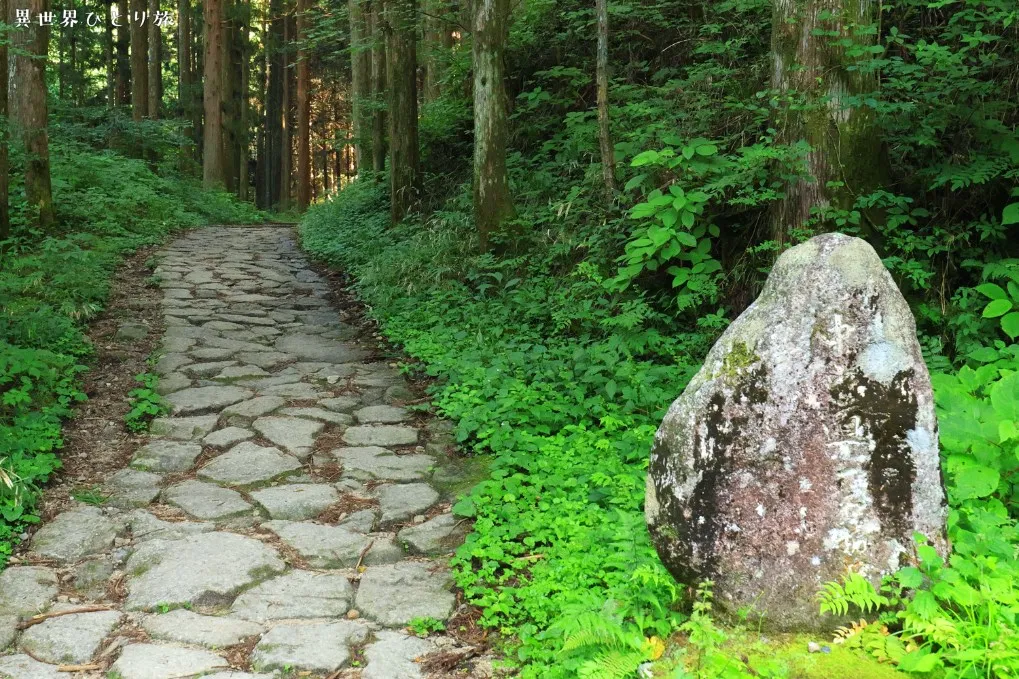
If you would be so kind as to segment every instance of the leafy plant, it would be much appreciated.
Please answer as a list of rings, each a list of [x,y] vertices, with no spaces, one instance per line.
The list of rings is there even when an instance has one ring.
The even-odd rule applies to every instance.
[[[147,429],[149,421],[168,412],[168,406],[157,391],[158,383],[158,375],[150,373],[143,373],[135,376],[135,380],[143,385],[128,392],[128,399],[131,404],[131,408],[125,416],[125,425],[131,432],[141,432]]]
[[[434,633],[445,631],[446,627],[445,622],[439,619],[428,617],[418,617],[411,620],[408,624],[408,629],[414,634],[420,637],[427,637]]]

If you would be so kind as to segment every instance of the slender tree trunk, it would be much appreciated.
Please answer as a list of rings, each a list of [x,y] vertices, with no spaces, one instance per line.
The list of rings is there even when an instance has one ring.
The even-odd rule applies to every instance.
[[[240,68],[239,43],[239,15],[242,8],[239,0],[225,0],[225,22],[223,32],[223,71],[222,82],[224,90],[222,99],[223,103],[223,152],[225,165],[226,189],[232,192],[237,192],[239,171]]]
[[[131,73],[132,86],[131,92],[132,117],[138,123],[149,115],[148,106],[148,38],[147,27],[140,24],[140,21],[130,21]],[[140,16],[148,10],[146,0],[131,0],[133,16]]]
[[[603,183],[607,199],[610,203],[616,193],[614,149],[610,129],[608,90],[609,79],[608,74],[608,21],[607,0],[596,0],[597,26],[597,55],[596,59],[597,107]]]
[[[9,195],[9,145],[8,122],[9,110],[8,101],[9,63],[7,42],[3,40],[0,44],[0,242],[4,241],[10,234]],[[0,0],[0,20],[8,21],[9,13],[8,0]]]
[[[179,70],[178,91],[178,102],[179,114],[185,123],[182,132],[181,156],[182,166],[186,166],[194,157],[193,136],[194,132],[193,119],[193,95],[191,44],[191,0],[177,0],[177,9],[178,15],[177,30],[178,66]]]
[[[452,33],[443,17],[447,9],[447,0],[427,0],[425,14],[422,18],[423,52],[425,62],[422,99],[426,103],[436,100],[441,94],[441,80],[444,75],[445,66],[452,40]]]
[[[372,167],[375,172],[382,172],[385,168],[385,160],[387,155],[386,132],[388,128],[387,103],[387,39],[384,29],[384,0],[372,0],[369,15],[369,31],[372,37],[372,54],[371,75],[372,109],[371,137]]]
[[[42,229],[49,229],[55,220],[52,196],[48,146],[46,84],[45,70],[48,51],[49,27],[31,23],[25,27],[11,32],[11,45],[15,50],[14,68],[9,81],[9,96],[11,136],[19,136],[24,144],[25,154],[24,186],[27,203],[33,213],[31,220]],[[47,0],[12,0],[9,4],[8,24],[15,25],[16,9],[29,10],[31,18],[49,9]]]
[[[148,0],[148,15],[146,19],[147,39],[149,49],[147,69],[148,90],[147,95],[147,107],[149,118],[156,119],[160,118],[161,82],[161,31],[155,20],[156,14],[159,10],[159,0]]]
[[[283,94],[285,76],[283,50],[285,27],[283,0],[270,0],[269,13],[269,29],[267,33],[266,52],[268,78],[266,100],[266,197],[267,207],[277,206],[280,200],[283,127],[284,123]]]
[[[121,0],[117,3],[118,11],[118,21],[116,45],[116,105],[125,106],[130,105],[132,101],[131,90],[131,61],[129,56],[130,36],[130,10],[129,0]]]
[[[498,233],[506,220],[514,216],[506,166],[506,151],[508,132],[507,96],[505,89],[505,67],[503,55],[508,33],[510,9],[509,0],[476,0],[473,29],[474,105],[474,119],[475,127],[473,196],[475,219],[482,251],[489,250],[492,236]]]
[[[350,23],[351,69],[351,86],[352,120],[354,131],[354,138],[358,167],[365,166],[371,155],[371,84],[372,56],[371,41],[368,0],[348,0]]]
[[[205,47],[204,52],[204,102],[203,183],[206,188],[225,188],[226,171],[223,153],[223,115],[222,111],[224,46],[223,41],[224,21],[222,0],[204,0]]]
[[[242,200],[248,200],[249,194],[249,178],[248,174],[249,152],[249,97],[250,75],[249,40],[249,29],[250,13],[247,6],[241,20],[239,40],[240,68],[240,109],[238,139],[238,170],[237,195]]]
[[[112,12],[113,0],[104,0],[104,29],[103,50],[106,75],[107,105],[111,108],[117,104],[117,72],[114,51],[114,42],[112,20]]]
[[[419,163],[417,87],[416,32],[416,0],[387,0],[386,5],[386,18],[388,37],[389,119],[391,199],[391,219],[394,224],[402,220],[416,205],[418,197]]]
[[[279,203],[281,212],[289,209],[291,201],[291,182],[292,154],[290,114],[292,90],[289,68],[290,59],[289,51],[285,51],[283,56],[282,89],[281,135],[280,158],[280,194]],[[283,45],[288,46],[293,36],[289,14],[281,17],[284,28],[284,38]]]
[[[309,55],[304,46],[307,36],[307,15],[309,8],[308,0],[297,0],[297,39],[299,47],[297,58],[297,120],[298,142],[297,155],[298,159],[297,186],[297,206],[300,211],[307,210],[311,200],[310,114],[310,74]]]
[[[787,184],[784,197],[775,203],[772,215],[772,238],[782,250],[788,242],[790,230],[803,226],[815,208],[851,208],[856,198],[877,188],[887,174],[887,163],[875,127],[873,110],[857,104],[861,95],[878,90],[876,72],[862,68],[847,53],[846,39],[854,46],[873,46],[876,40],[876,32],[867,30],[877,24],[878,3],[873,0],[775,0],[773,11],[772,49],[774,62],[772,87],[778,91],[784,103],[776,115],[777,140],[781,143],[807,142],[810,148],[805,157],[806,175]]]

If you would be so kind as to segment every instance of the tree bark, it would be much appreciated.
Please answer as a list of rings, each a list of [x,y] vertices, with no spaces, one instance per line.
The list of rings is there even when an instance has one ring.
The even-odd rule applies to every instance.
[[[311,203],[311,188],[310,123],[310,72],[309,55],[305,47],[309,6],[308,0],[297,0],[297,41],[299,46],[297,56],[297,157],[298,161],[297,174],[297,206],[300,211],[306,210]]]
[[[52,196],[47,132],[48,114],[45,70],[50,28],[31,23],[25,27],[10,32],[10,44],[15,50],[14,68],[9,81],[9,95],[11,137],[20,136],[25,148],[25,165],[24,182],[26,199],[32,213],[31,221],[43,230],[50,228],[55,220]],[[28,9],[32,18],[49,9],[47,0],[13,0],[9,4],[8,25],[15,25],[16,9]]]
[[[148,0],[148,13],[145,26],[147,30],[148,53],[147,76],[148,81],[147,106],[148,116],[153,119],[158,119],[160,115],[161,89],[161,31],[155,20],[156,14],[159,10],[159,0]]]
[[[369,15],[369,29],[372,39],[371,89],[372,93],[371,132],[372,167],[375,172],[384,172],[387,153],[386,140],[386,132],[388,128],[387,101],[387,39],[384,29],[384,0],[372,0]]]
[[[280,174],[282,163],[281,155],[283,131],[283,115],[284,59],[282,50],[285,30],[283,0],[270,0],[269,9],[269,27],[266,40],[266,53],[268,77],[266,100],[266,157],[265,180],[266,206],[271,208],[279,203],[281,179]]]
[[[847,39],[860,46],[875,45],[876,33],[863,30],[877,23],[878,3],[874,0],[774,0],[772,47],[774,63],[772,87],[779,91],[783,105],[776,114],[777,142],[789,144],[804,140],[811,146],[804,158],[805,174],[787,184],[784,197],[775,203],[771,216],[772,236],[780,252],[788,242],[790,231],[805,225],[815,208],[851,208],[856,198],[876,188],[888,171],[882,145],[876,135],[873,110],[853,104],[854,98],[878,88],[876,72],[858,68],[840,40]]]
[[[132,84],[131,93],[132,117],[136,123],[149,116],[148,105],[148,93],[149,89],[148,76],[148,39],[147,26],[142,26],[139,21],[130,21],[131,75]],[[131,0],[132,16],[140,16],[148,10],[146,0]]]
[[[391,199],[391,220],[394,224],[402,220],[416,205],[418,197],[419,161],[418,132],[416,34],[416,0],[386,0],[386,18],[388,41],[389,120]]]
[[[9,197],[9,146],[8,121],[9,112],[8,99],[9,66],[7,41],[2,41],[0,45],[0,116],[2,124],[0,128],[0,242],[4,241],[10,234]],[[9,15],[9,0],[0,0],[0,18],[7,22]]]
[[[193,89],[191,58],[191,0],[177,0],[178,26],[177,38],[179,78],[178,83],[178,102],[179,114],[185,123],[181,134],[186,140],[182,142],[181,151],[181,159],[184,164],[194,158],[193,136],[194,132]]]
[[[441,81],[444,75],[449,50],[452,46],[452,32],[443,17],[447,8],[447,0],[427,0],[424,17],[422,17],[423,53],[425,60],[422,99],[425,103],[431,102],[439,98],[441,94]]]
[[[207,188],[224,188],[226,179],[223,152],[223,117],[222,112],[223,80],[223,39],[224,21],[222,0],[204,0],[204,24],[205,28],[204,63],[204,96],[203,185]]]
[[[237,192],[239,175],[240,117],[240,61],[240,38],[241,14],[244,8],[240,0],[227,0],[224,10],[223,49],[223,72],[222,81],[224,90],[222,99],[223,115],[223,151],[225,167],[225,184],[227,191]]]
[[[238,167],[237,194],[239,199],[247,201],[249,194],[249,178],[248,174],[249,152],[249,95],[250,79],[249,34],[250,7],[246,7],[241,20],[239,40],[240,68],[240,110],[238,136]]]
[[[113,0],[104,0],[104,27],[103,50],[106,73],[107,106],[113,108],[117,102],[117,69],[114,54],[114,44],[112,20],[112,12]]]
[[[126,106],[131,104],[131,63],[129,54],[130,38],[130,17],[129,0],[120,0],[117,4],[118,10],[118,21],[116,45],[116,99],[117,105]]]
[[[616,189],[614,150],[610,129],[608,90],[609,79],[608,74],[608,21],[607,0],[596,0],[597,28],[597,55],[596,60],[597,108],[603,183],[608,203],[612,201]]]
[[[348,0],[350,23],[352,121],[354,133],[354,142],[358,168],[364,167],[371,156],[371,93],[372,54],[371,41],[368,0]]]
[[[291,186],[292,154],[290,115],[292,92],[289,64],[290,64],[289,50],[284,52],[283,57],[282,82],[281,140],[280,151],[280,190],[279,207],[280,211],[285,211],[290,208],[291,198]],[[285,50],[293,37],[291,17],[287,14],[280,18],[283,23],[284,33],[283,45]]]
[[[514,216],[506,166],[506,151],[508,132],[507,96],[505,89],[505,67],[503,54],[508,34],[510,9],[509,0],[476,0],[473,26],[474,114],[475,129],[473,198],[475,218],[481,251],[490,249],[492,237],[500,231],[505,221]]]

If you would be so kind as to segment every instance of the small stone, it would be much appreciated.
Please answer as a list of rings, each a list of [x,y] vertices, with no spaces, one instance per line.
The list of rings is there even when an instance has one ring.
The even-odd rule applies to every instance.
[[[343,435],[343,440],[351,446],[378,446],[385,447],[389,446],[410,445],[416,443],[418,439],[418,431],[411,427],[392,425],[362,425],[347,428]]]
[[[363,424],[375,423],[386,424],[393,424],[406,421],[411,417],[410,412],[404,408],[387,405],[377,405],[373,406],[367,406],[353,412],[359,422]]]
[[[32,552],[44,557],[64,562],[73,562],[110,548],[117,533],[117,525],[95,507],[85,507],[61,513],[37,531],[32,540],[31,545]]]
[[[311,453],[311,448],[314,444],[314,437],[325,427],[323,423],[299,418],[270,416],[259,418],[252,423],[253,428],[268,440],[300,458],[305,457]]]
[[[346,615],[347,619],[354,620],[358,619],[361,615],[357,609],[350,609]]]
[[[149,329],[147,325],[137,322],[127,321],[121,323],[114,337],[115,341],[135,342],[143,339],[148,335]]]
[[[199,413],[203,411],[217,411],[229,406],[251,398],[255,395],[250,390],[235,386],[207,386],[185,389],[168,395],[165,400],[169,403],[175,414]]]
[[[229,664],[225,659],[209,651],[151,644],[129,644],[123,648],[120,656],[110,669],[121,679],[175,679],[181,677],[189,677],[208,673],[214,670],[228,668]]]
[[[807,646],[808,653],[817,653],[821,651],[820,645],[816,642],[810,641]]]
[[[240,427],[233,426],[215,431],[206,436],[202,441],[206,445],[218,448],[227,448],[237,443],[248,439],[254,436],[254,432]]]
[[[213,459],[198,471],[198,476],[228,485],[243,486],[266,482],[287,473],[301,468],[301,462],[293,456],[287,455],[275,448],[265,447],[246,441],[238,444],[225,453]]]
[[[161,615],[148,615],[142,621],[142,626],[152,638],[182,643],[200,645],[212,648],[220,648],[241,643],[245,638],[261,634],[263,630],[262,626],[251,621],[225,617],[203,615],[183,609],[177,609]]]
[[[367,639],[369,633],[367,627],[357,622],[343,620],[335,622],[303,623],[286,623],[277,625],[264,635],[252,654],[252,665],[260,671],[277,670],[294,670],[325,674],[333,672],[347,663],[351,657],[350,645],[360,643]]]
[[[284,619],[313,618],[332,618],[341,616],[348,610],[353,594],[353,588],[343,574],[317,573],[301,570],[295,570],[262,583],[240,595],[233,604],[230,612],[241,618],[263,622]]]
[[[422,483],[411,483],[407,484],[390,484],[378,487],[374,493],[379,500],[381,513],[381,521],[385,523],[409,518],[429,508],[439,500],[439,494],[429,485]]]
[[[195,440],[200,439],[215,428],[217,420],[216,415],[199,416],[176,418],[156,418],[150,423],[149,432],[150,436],[162,436],[168,438],[182,440]]]
[[[332,486],[324,484],[289,484],[257,490],[251,493],[251,497],[266,510],[271,518],[297,521],[314,518],[338,500],[338,493]]]
[[[240,494],[235,491],[213,484],[192,480],[188,480],[170,487],[163,492],[163,500],[182,509],[195,518],[206,520],[221,520],[249,512],[252,507]]]
[[[202,451],[201,446],[195,443],[186,443],[178,441],[162,440],[154,440],[138,449],[131,460],[131,466],[137,469],[159,472],[181,472],[189,470]]]
[[[424,515],[418,514],[420,515],[415,515],[412,520],[413,525],[414,524],[420,524],[425,522],[426,520],[426,516]]]
[[[44,661],[56,664],[80,664],[90,661],[104,640],[119,623],[123,615],[120,611],[108,611],[88,612],[51,618],[28,628],[22,635],[18,646],[34,657]]]
[[[402,626],[417,618],[427,617],[444,620],[451,614],[455,601],[454,595],[450,592],[451,582],[447,571],[437,569],[437,564],[404,561],[399,563],[368,568],[362,576],[356,597],[356,606],[362,614],[386,626]],[[399,592],[399,596],[394,596],[394,592]]]

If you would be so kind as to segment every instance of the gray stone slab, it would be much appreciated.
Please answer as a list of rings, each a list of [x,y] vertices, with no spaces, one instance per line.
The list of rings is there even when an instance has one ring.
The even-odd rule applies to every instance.
[[[450,513],[439,515],[421,524],[403,529],[397,535],[399,541],[407,546],[412,553],[431,555],[450,552],[462,542],[464,531],[458,528],[458,520]]]
[[[388,536],[367,536],[339,526],[327,525],[304,521],[300,522],[273,520],[262,525],[275,533],[286,543],[297,551],[312,567],[323,568],[345,568],[354,566],[365,548],[372,544],[362,561],[366,564],[391,563],[401,558],[403,553]]]
[[[121,611],[107,611],[87,612],[51,618],[26,629],[19,640],[19,647],[37,659],[54,664],[79,664],[89,662],[99,649],[103,641],[117,626],[123,617]]]
[[[370,508],[352,513],[337,524],[337,525],[352,531],[362,533],[369,533],[373,531],[378,519],[378,513]]]
[[[49,568],[37,566],[12,566],[0,573],[0,610],[5,614],[17,616],[29,616],[44,612],[48,609],[59,591],[57,575]]]
[[[253,437],[255,434],[250,430],[235,426],[231,426],[223,429],[217,430],[209,434],[202,440],[203,444],[217,448],[228,448],[235,444]]]
[[[253,428],[266,439],[300,458],[305,457],[310,454],[316,436],[325,426],[323,422],[291,417],[268,416],[256,419],[252,424]]]
[[[452,584],[448,572],[437,563],[404,561],[399,563],[368,568],[362,575],[354,604],[362,614],[387,626],[402,626],[417,618],[426,617],[444,620],[453,612],[455,598],[450,589]]]
[[[193,517],[204,520],[220,520],[239,515],[250,513],[253,508],[238,492],[210,483],[188,480],[169,487],[163,491],[162,498],[165,502],[178,507]]]
[[[74,562],[112,547],[117,531],[117,525],[100,510],[94,507],[83,507],[61,513],[37,531],[31,540],[31,551],[41,556],[63,562]]]
[[[17,616],[7,614],[6,611],[0,615],[0,652],[6,650],[14,641],[18,633],[17,627],[19,620]]]
[[[153,644],[129,644],[123,648],[120,656],[110,669],[122,679],[177,679],[205,674],[217,670],[226,669],[230,666],[226,659],[209,651]]]
[[[270,386],[260,389],[260,393],[264,395],[275,395],[284,397],[290,399],[319,399],[325,397],[326,393],[317,389],[313,385],[303,382],[295,382]]]
[[[352,424],[353,420],[352,416],[344,413],[335,412],[321,408],[307,407],[296,407],[292,408],[284,408],[280,414],[296,417],[321,421],[336,425],[345,426]]]
[[[193,364],[182,368],[182,371],[200,377],[210,377],[218,373],[228,367],[236,365],[236,361],[229,360],[217,361]]]
[[[351,659],[350,646],[365,641],[369,633],[368,627],[356,622],[343,620],[335,622],[297,623],[279,624],[264,635],[252,654],[252,665],[257,671],[280,670],[295,670],[326,674],[341,668]]]
[[[143,510],[136,510],[126,515],[127,524],[136,543],[140,543],[155,540],[179,540],[190,536],[213,531],[215,527],[213,523],[205,522],[177,521],[164,521]]]
[[[124,508],[140,507],[150,504],[159,495],[162,476],[149,472],[126,468],[118,471],[108,477],[104,486],[104,491],[108,496],[107,504],[117,507]]]
[[[407,519],[424,512],[438,501],[440,496],[437,491],[427,484],[421,483],[409,483],[407,484],[389,484],[375,488],[375,495],[379,500],[381,515],[382,523]]]
[[[327,339],[317,335],[301,334],[288,334],[274,342],[276,350],[293,356],[301,360],[335,363],[344,363],[361,361],[368,357],[368,352],[348,343]]]
[[[58,671],[57,666],[40,662],[23,653],[18,655],[0,656],[0,678],[7,679],[67,679],[66,674]]]
[[[150,609],[163,603],[170,604],[220,605],[230,602],[237,592],[273,574],[284,570],[285,565],[272,548],[254,539],[230,533],[210,532],[172,541],[156,540],[142,544],[128,560],[127,567],[129,593],[125,605],[129,610]]]
[[[418,431],[411,427],[395,425],[361,425],[347,428],[343,435],[343,440],[351,446],[379,446],[384,447],[416,444],[418,438]]]
[[[291,360],[292,356],[279,352],[269,351],[263,352],[246,352],[238,353],[236,357],[239,360],[247,364],[255,365],[264,369],[270,370]]]
[[[197,457],[201,454],[202,450],[200,444],[171,440],[153,440],[140,448],[136,451],[131,461],[131,466],[137,469],[156,472],[183,472],[189,470]]]
[[[202,478],[209,479],[226,485],[244,486],[267,482],[287,473],[300,469],[303,465],[297,458],[283,453],[276,448],[265,447],[246,441],[238,444],[225,453],[213,459],[198,471],[198,475]]]
[[[253,379],[270,375],[265,370],[255,365],[240,365],[226,368],[217,374],[215,379],[220,380],[243,379]]]
[[[345,575],[333,573],[318,573],[301,570],[295,570],[266,581],[243,593],[236,599],[231,609],[231,613],[241,618],[263,622],[286,619],[315,618],[340,618],[348,611],[353,595],[353,589]]]
[[[231,385],[225,386],[211,386],[188,388],[169,395],[165,399],[169,404],[175,414],[201,413],[207,411],[217,411],[229,406],[251,398],[255,395],[251,390]]]
[[[433,457],[422,454],[396,455],[392,451],[376,446],[338,448],[332,451],[338,462],[343,467],[344,475],[360,480],[380,479],[396,481],[411,481],[426,478],[436,464]]]
[[[353,414],[361,424],[367,424],[374,423],[383,424],[393,424],[403,422],[411,418],[411,412],[404,408],[387,405],[377,405],[373,406],[367,406],[356,410]]]
[[[375,635],[375,640],[365,648],[364,654],[367,664],[361,675],[361,679],[423,679],[424,675],[420,663],[414,661],[436,650],[435,644],[428,640],[398,632],[383,629]]]
[[[290,484],[266,488],[252,492],[251,497],[266,510],[272,519],[294,520],[298,521],[314,518],[338,500],[339,495],[333,486],[326,484]]]
[[[337,397],[320,400],[319,405],[332,411],[349,413],[362,403],[360,397],[344,395]]]
[[[156,387],[156,392],[161,395],[165,396],[169,394],[189,388],[192,384],[192,379],[181,373],[175,372],[161,377]]]
[[[276,396],[260,396],[231,406],[223,410],[223,416],[238,416],[244,418],[256,418],[274,411],[285,405],[286,399]]]
[[[220,648],[241,643],[245,638],[261,634],[265,630],[261,625],[251,621],[228,617],[203,615],[184,609],[177,609],[164,614],[148,615],[142,621],[141,626],[152,638],[156,639],[204,646],[212,648]]]
[[[232,349],[209,347],[204,347],[196,349],[192,349],[187,353],[196,360],[205,361],[219,361],[231,358],[236,352]]]
[[[149,429],[150,435],[182,440],[195,440],[200,439],[215,428],[217,419],[215,415],[206,416],[178,417],[163,417],[154,419],[151,423]]]

